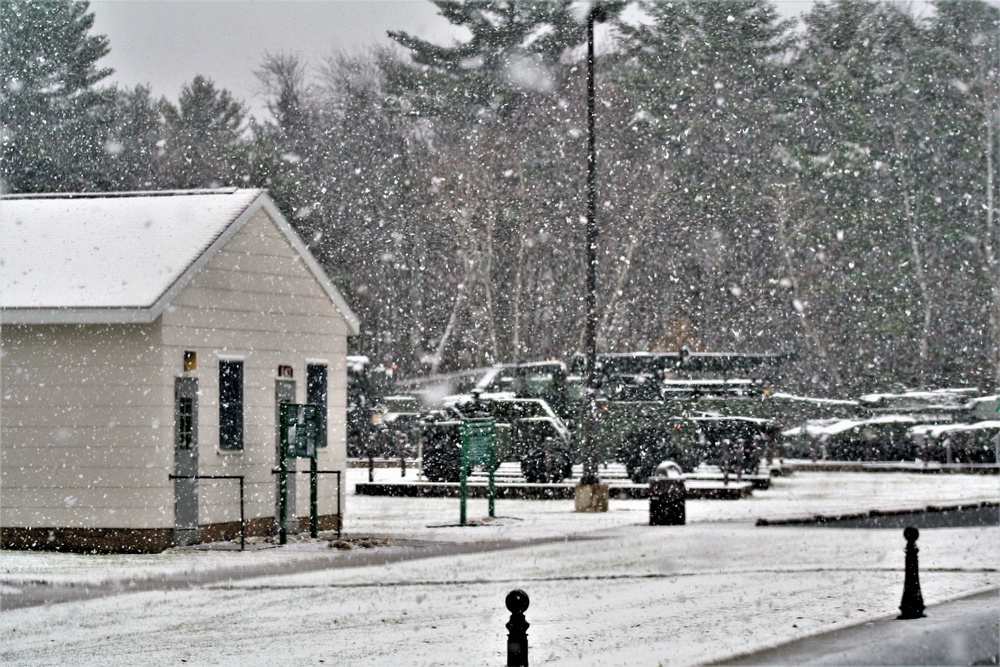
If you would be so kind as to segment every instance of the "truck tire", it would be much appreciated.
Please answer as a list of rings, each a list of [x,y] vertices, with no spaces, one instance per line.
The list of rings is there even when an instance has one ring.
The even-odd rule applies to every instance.
[[[423,433],[422,456],[422,466],[423,474],[432,482],[460,482],[461,454],[460,443],[457,426],[451,427],[447,424],[428,424]]]
[[[558,483],[571,475],[573,462],[569,451],[551,438],[527,449],[521,459],[521,472],[528,483]]]
[[[677,434],[676,429],[646,429],[629,434],[625,439],[625,443],[619,453],[619,462],[625,464],[627,473],[632,481],[637,484],[645,484],[657,466],[665,460],[674,461],[686,473],[692,472],[700,462],[699,453],[693,449],[690,436]]]
[[[666,459],[667,445],[660,430],[656,429],[647,429],[627,435],[619,456],[620,462],[625,464],[627,473],[631,480],[637,484],[644,484],[660,462]]]

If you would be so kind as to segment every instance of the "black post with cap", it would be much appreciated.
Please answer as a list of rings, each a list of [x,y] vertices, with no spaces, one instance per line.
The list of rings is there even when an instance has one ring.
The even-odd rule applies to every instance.
[[[506,625],[508,630],[507,651],[507,667],[528,667],[528,645],[527,632],[529,625],[525,618],[524,613],[529,605],[528,595],[522,590],[516,589],[507,594],[505,602],[507,608],[511,613],[510,619]]]
[[[910,526],[904,529],[904,537],[907,541],[905,563],[904,589],[900,606],[901,613],[897,618],[901,620],[921,618],[925,616],[924,612],[925,608],[920,587],[918,565],[918,550],[916,543],[920,533],[917,528]]]

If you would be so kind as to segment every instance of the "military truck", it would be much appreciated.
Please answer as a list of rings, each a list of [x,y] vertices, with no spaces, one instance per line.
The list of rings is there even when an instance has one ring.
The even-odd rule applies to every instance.
[[[779,364],[786,357],[770,354],[682,353],[652,353],[604,354],[597,356],[597,378],[598,392],[595,438],[599,459],[623,462],[633,482],[643,483],[662,460],[673,460],[687,473],[705,462],[731,472],[756,473],[765,453],[779,445],[780,427],[774,420],[762,417],[768,391],[765,371]],[[585,370],[578,361],[574,370]],[[755,376],[745,377],[751,371],[757,371]]]
[[[914,390],[904,391],[897,393],[878,393],[862,395],[859,399],[858,414],[863,417],[873,417],[890,414],[895,415],[907,415],[923,423],[945,423],[969,421],[970,413],[969,403],[979,395],[978,389],[970,387],[918,391]]]
[[[511,392],[488,394],[477,392],[473,394],[446,398],[441,409],[426,413],[422,421],[421,450],[423,473],[430,481],[455,482],[460,480],[461,464],[461,424],[464,419],[484,417],[494,418],[496,425],[497,463],[505,461],[518,461],[526,481],[534,483],[548,483],[561,481],[570,476],[573,464],[572,441],[570,431],[545,401],[537,398],[518,398]]]
[[[768,398],[767,372],[786,359],[785,355],[767,354],[691,353],[686,350],[676,353],[653,353],[647,352],[602,354],[597,356],[597,412],[595,426],[595,441],[598,461],[618,461],[625,464],[633,480],[641,484],[664,458],[673,459],[689,472],[702,462],[718,465],[732,471],[756,472],[763,454],[779,444],[780,429],[764,402]],[[520,397],[544,398],[572,431],[577,452],[582,448],[585,409],[585,357],[579,354],[572,359],[568,368],[558,361],[498,365],[486,372],[477,385],[481,391],[510,391]]]
[[[922,424],[910,428],[910,436],[914,442],[920,459],[926,462],[933,461],[946,464],[962,463],[971,464],[997,464],[1000,451],[1000,420],[958,424]]]
[[[615,453],[615,459],[625,465],[629,476],[635,483],[644,483],[662,461],[672,460],[685,472],[691,472],[701,464],[716,465],[725,472],[753,474],[758,472],[762,456],[779,436],[779,428],[774,422],[764,419],[702,413],[689,416],[680,415],[658,416],[649,424],[630,424]]]
[[[599,400],[595,427],[595,438],[601,460],[615,460],[625,465],[629,476],[635,483],[644,483],[659,463],[665,460],[673,460],[685,472],[691,472],[701,464],[715,465],[727,472],[757,474],[762,459],[767,453],[780,445],[780,426],[772,420],[741,415],[738,400],[741,396],[724,397],[716,385],[701,386],[697,381],[690,381],[687,393],[681,393],[676,385],[671,387],[670,396],[656,400]]]
[[[414,455],[418,432],[417,426],[422,408],[417,398],[411,395],[396,395],[395,368],[373,363],[366,356],[347,356],[347,403],[346,407],[347,427],[346,437],[348,458],[387,458],[410,457]]]
[[[847,418],[823,420],[814,419],[786,433],[797,446],[800,454],[807,446],[811,456],[835,460],[858,461],[910,461],[920,458],[926,460],[946,459],[952,453],[955,460],[967,462],[989,455],[989,447],[974,441],[978,433],[966,434],[961,427],[977,418],[977,388],[956,388],[862,395],[856,403],[855,414]],[[953,447],[953,452],[947,452],[943,447],[932,446],[924,437],[924,433],[945,433],[954,425],[954,438],[941,438]],[[966,447],[964,440],[974,443]]]
[[[417,447],[420,435],[420,426],[423,415],[423,406],[418,398],[406,395],[383,396],[381,403],[372,413],[371,439],[373,446],[371,456],[408,459],[417,457]]]
[[[543,361],[514,364],[498,364],[487,370],[476,384],[475,390],[485,394],[505,392],[511,392],[519,398],[536,398],[544,400],[572,431],[579,412],[583,388],[579,381],[571,382],[565,364],[559,361]]]

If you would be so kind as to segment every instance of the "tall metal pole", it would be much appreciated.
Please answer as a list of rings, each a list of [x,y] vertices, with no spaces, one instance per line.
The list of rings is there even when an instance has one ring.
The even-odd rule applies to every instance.
[[[587,170],[586,255],[587,272],[586,281],[586,322],[585,326],[586,380],[586,412],[584,422],[584,450],[581,484],[595,484],[599,482],[595,446],[595,425],[597,404],[596,340],[597,320],[596,300],[597,246],[598,232],[596,222],[596,163],[595,128],[594,22],[605,18],[601,4],[595,3],[588,13],[586,22],[587,52],[587,121],[588,137]]]

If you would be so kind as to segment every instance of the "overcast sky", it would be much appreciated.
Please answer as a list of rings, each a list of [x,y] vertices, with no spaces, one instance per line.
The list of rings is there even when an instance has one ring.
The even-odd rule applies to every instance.
[[[259,68],[264,52],[299,55],[306,61],[317,66],[325,57],[341,50],[357,51],[375,44],[387,44],[386,31],[401,29],[424,37],[449,40],[449,24],[437,15],[436,7],[426,0],[92,0],[89,7],[96,17],[92,33],[107,35],[112,52],[99,64],[116,69],[112,80],[129,87],[139,84],[151,85],[155,96],[163,95],[175,100],[181,87],[199,73],[213,80],[218,87],[229,89],[235,97],[254,107],[261,106],[259,83],[253,72]]]
[[[352,52],[377,44],[387,44],[386,30],[402,30],[443,44],[458,36],[429,0],[91,0],[90,7],[95,16],[93,33],[109,37],[111,52],[100,64],[116,69],[112,81],[128,87],[140,84],[151,85],[154,95],[175,99],[181,88],[199,73],[211,79],[217,87],[229,89],[235,97],[257,111],[262,108],[259,83],[253,72],[259,68],[264,53],[298,55],[311,65],[319,65],[325,57],[342,50]],[[776,0],[775,4],[784,15],[795,15],[809,8],[813,0]]]

